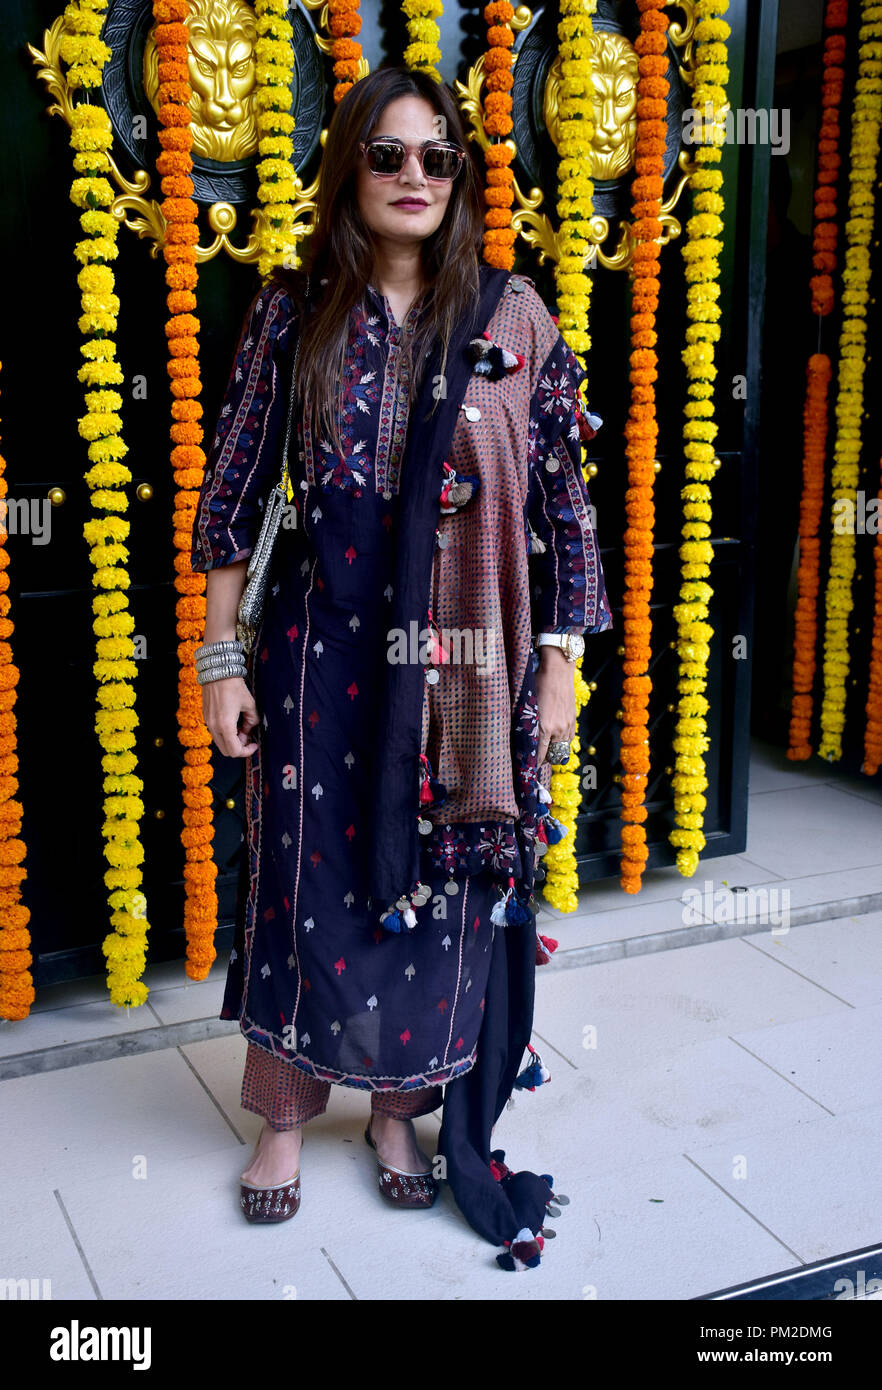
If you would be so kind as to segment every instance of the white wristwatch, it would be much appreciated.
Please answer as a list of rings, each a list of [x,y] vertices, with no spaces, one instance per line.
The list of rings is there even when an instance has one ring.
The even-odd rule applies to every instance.
[[[537,649],[544,645],[551,645],[560,647],[569,662],[574,663],[583,655],[585,648],[584,638],[581,634],[563,633],[539,633],[534,641]]]

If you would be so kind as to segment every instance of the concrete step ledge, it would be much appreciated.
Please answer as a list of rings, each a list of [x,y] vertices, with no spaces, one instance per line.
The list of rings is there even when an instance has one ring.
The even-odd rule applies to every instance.
[[[209,1017],[29,1051],[0,1059],[0,1081],[101,1061],[111,1060],[238,1033],[238,1022]],[[770,932],[769,922],[746,916],[740,920],[691,925],[631,938],[615,940],[555,952],[543,971],[560,971],[705,943]],[[790,910],[788,930],[802,925],[857,916],[882,910],[882,892],[808,906]],[[544,931],[551,933],[555,923],[543,922]]]

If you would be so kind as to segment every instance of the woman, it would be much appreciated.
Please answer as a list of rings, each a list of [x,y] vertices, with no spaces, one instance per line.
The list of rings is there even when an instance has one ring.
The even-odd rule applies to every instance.
[[[278,270],[249,307],[197,506],[192,568],[208,571],[205,645],[197,656],[207,728],[225,756],[246,757],[247,863],[221,1018],[237,1017],[248,1044],[241,1103],[267,1121],[242,1181],[241,1202],[249,1220],[286,1220],[298,1210],[301,1126],[325,1109],[332,1083],[370,1092],[369,1144],[377,1151],[379,1190],[395,1205],[432,1205],[438,1188],[432,1158],[418,1148],[411,1120],[444,1104],[440,1166],[468,1220],[488,1238],[508,1243],[526,1223],[489,1168],[489,1132],[507,1098],[530,1030],[537,937],[530,901],[538,839],[557,828],[547,816],[548,752],[565,762],[575,727],[573,664],[579,635],[612,625],[582,471],[579,440],[595,433],[576,396],[583,374],[530,281],[480,264],[484,208],[480,174],[448,88],[417,72],[383,67],[349,90],[329,123],[307,271]],[[260,629],[246,661],[236,643],[236,614],[265,496],[279,477],[296,350],[289,458],[294,501],[276,542]],[[549,1188],[537,1178],[529,1206],[534,1224]],[[533,656],[531,634],[550,636]]]

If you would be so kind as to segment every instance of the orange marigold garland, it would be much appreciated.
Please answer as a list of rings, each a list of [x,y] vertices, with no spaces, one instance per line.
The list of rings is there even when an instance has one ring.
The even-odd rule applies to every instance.
[[[332,37],[331,50],[334,76],[338,79],[333,91],[333,99],[336,105],[358,79],[358,74],[363,48],[354,38],[360,31],[362,22],[358,9],[359,0],[329,0],[329,15],[328,28]]]
[[[19,675],[9,640],[14,630],[10,612],[6,516],[5,460],[0,454],[0,1018],[14,1020],[26,1018],[35,996],[31,972],[30,935],[26,927],[31,915],[21,900],[22,883],[26,876],[24,864],[27,849],[20,835],[23,817],[23,805],[16,799],[18,762],[16,734],[17,721],[13,712]]]
[[[816,353],[809,358],[804,418],[803,486],[799,531],[798,594],[795,615],[793,685],[788,755],[791,760],[805,760],[813,754],[810,738],[818,629],[818,597],[820,589],[820,529],[825,481],[826,448],[829,429],[829,389],[833,366],[828,354]],[[841,162],[839,146],[846,40],[844,32],[832,32],[825,39],[823,62],[824,66],[813,245],[813,265],[816,273],[810,281],[813,311],[820,320],[830,315],[834,306],[834,275],[837,265],[837,187]],[[848,0],[828,0],[824,22],[827,30],[844,31],[848,21]]]
[[[652,588],[655,456],[658,433],[655,396],[658,363],[656,321],[659,298],[661,215],[667,130],[667,17],[662,11],[667,0],[639,0],[641,31],[634,44],[639,57],[636,175],[633,185],[634,282],[632,307],[631,402],[625,429],[629,479],[626,500],[623,688],[621,737],[623,849],[620,882],[626,892],[635,893],[639,890],[647,857],[645,793],[649,769],[648,706],[651,682],[648,672],[651,653],[650,599]]]
[[[795,629],[792,701],[788,756],[791,760],[803,760],[811,756],[810,731],[813,705],[812,692],[816,666],[815,652],[818,632],[817,600],[820,588],[820,540],[818,535],[823,507],[826,449],[829,425],[828,406],[832,364],[827,354],[815,354],[810,357],[807,369],[807,393],[804,412],[803,488],[800,509],[799,539],[798,594],[795,612]]]
[[[199,355],[196,283],[197,206],[193,198],[188,60],[187,0],[153,0],[159,56],[160,154],[157,163],[164,199],[160,206],[167,223],[163,249],[170,316],[166,326],[170,356],[168,367],[172,392],[171,458],[177,490],[173,520],[177,601],[176,608],[179,661],[179,740],[185,749],[183,773],[185,884],[184,926],[187,943],[186,974],[193,980],[204,980],[216,956],[213,939],[217,921],[216,870],[212,855],[213,817],[211,738],[202,718],[201,693],[195,675],[195,650],[203,639],[205,616],[205,575],[191,573],[190,556],[195,510],[206,460],[202,448]]]
[[[506,0],[493,0],[484,9],[488,47],[484,60],[484,85],[486,93],[482,111],[484,128],[491,141],[484,153],[487,172],[485,195],[486,211],[482,254],[484,261],[495,268],[510,270],[514,267],[514,244],[517,233],[512,229],[513,173],[510,166],[515,156],[515,150],[505,138],[512,130],[512,48],[514,37],[510,22],[515,8]]]

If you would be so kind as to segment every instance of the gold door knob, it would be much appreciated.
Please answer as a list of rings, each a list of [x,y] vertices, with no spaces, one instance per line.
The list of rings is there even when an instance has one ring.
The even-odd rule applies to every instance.
[[[61,487],[52,487],[47,494],[52,506],[58,506],[63,505],[66,500],[66,493]]]
[[[141,483],[136,490],[136,495],[141,501],[151,500],[153,496],[153,487],[148,483]]]

